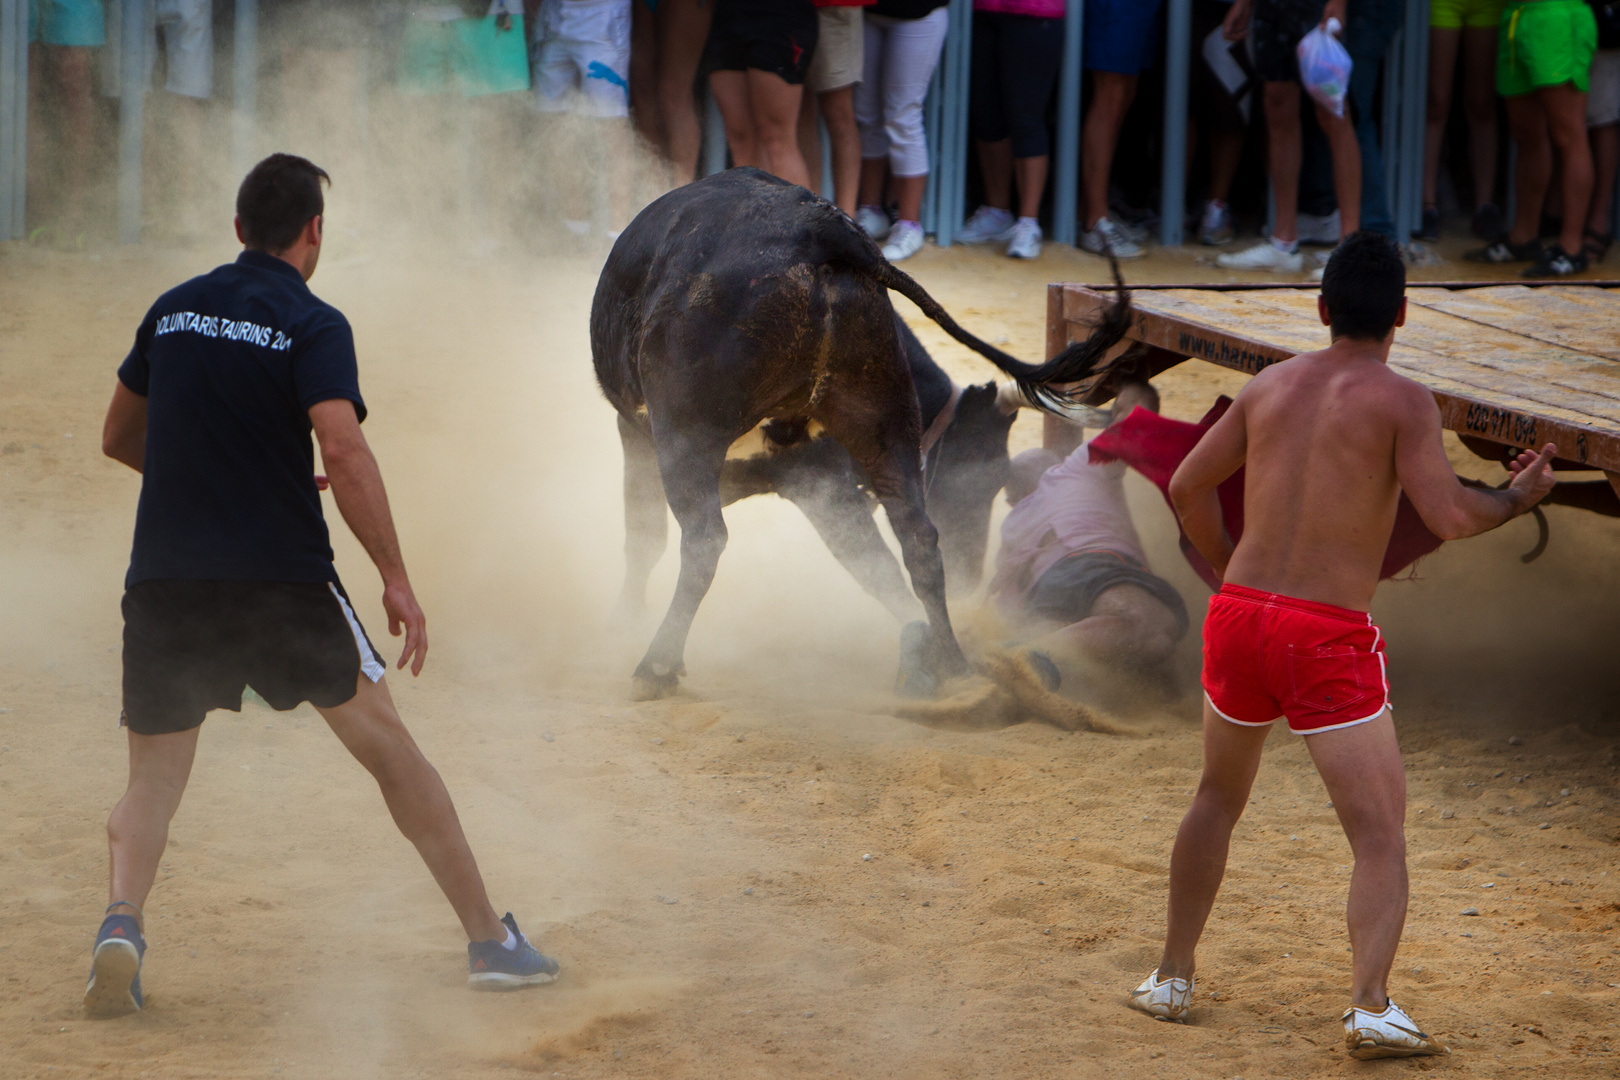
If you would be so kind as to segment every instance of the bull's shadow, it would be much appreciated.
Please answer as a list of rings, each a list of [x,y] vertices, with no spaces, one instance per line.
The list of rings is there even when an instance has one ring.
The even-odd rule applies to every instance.
[[[861,585],[903,621],[923,609],[929,629],[919,659],[930,683],[968,672],[946,608],[947,564],[954,584],[972,588],[982,572],[992,502],[1007,476],[1006,444],[1016,401],[1046,407],[1066,402],[1128,328],[1129,300],[1123,288],[1093,333],[1041,366],[1025,364],[967,333],[911,278],[891,265],[846,215],[808,191],[752,169],[733,169],[671,192],[646,208],[620,236],[603,269],[591,311],[591,345],[599,384],[617,411],[624,449],[627,573],[621,608],[640,610],[649,573],[667,543],[667,504],[681,526],[681,569],[671,606],[632,679],[636,699],[664,697],[678,685],[687,634],[727,541],[722,506],[753,494],[775,492],[795,502]],[[895,313],[886,291],[904,294],[952,336],[1013,377],[1007,388],[986,384],[957,390]],[[872,500],[882,504],[900,544],[914,600],[872,518]]]

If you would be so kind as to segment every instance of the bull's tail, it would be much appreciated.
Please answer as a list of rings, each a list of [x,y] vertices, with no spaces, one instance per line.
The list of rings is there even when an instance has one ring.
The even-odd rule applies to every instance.
[[[852,233],[835,258],[894,291],[908,298],[953,338],[986,358],[1013,379],[1023,397],[1034,406],[1051,411],[1059,407],[1077,403],[1089,388],[1078,385],[1098,374],[1105,356],[1125,335],[1130,326],[1131,302],[1116,260],[1110,256],[1110,267],[1117,287],[1115,301],[1107,307],[1086,339],[1071,344],[1051,360],[1039,365],[1026,363],[1000,350],[963,329],[914,279],[882,257],[875,244],[853,227],[846,231]]]

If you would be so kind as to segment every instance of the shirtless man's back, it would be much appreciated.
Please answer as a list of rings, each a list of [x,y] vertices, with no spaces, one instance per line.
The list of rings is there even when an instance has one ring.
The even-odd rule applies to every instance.
[[[1431,530],[1446,541],[1482,533],[1529,509],[1552,488],[1552,446],[1519,457],[1506,490],[1466,488],[1449,468],[1437,408],[1429,392],[1386,367],[1394,332],[1405,320],[1404,265],[1388,239],[1363,232],[1341,242],[1325,272],[1319,312],[1334,336],[1328,349],[1295,357],[1256,375],[1183,463],[1170,486],[1185,532],[1224,580],[1205,621],[1204,774],[1172,853],[1167,940],[1160,966],[1131,996],[1130,1005],[1163,1020],[1185,1020],[1193,988],[1194,953],[1223,876],[1231,833],[1246,804],[1269,728],[1280,715],[1306,742],[1355,854],[1347,912],[1354,963],[1351,1007],[1344,1015],[1347,1049],[1358,1058],[1446,1053],[1388,998],[1387,981],[1403,928],[1407,898],[1404,828],[1405,780],[1389,706],[1381,635],[1367,614],[1403,490]],[[1215,488],[1241,467],[1245,468],[1245,529],[1236,547],[1225,532]]]

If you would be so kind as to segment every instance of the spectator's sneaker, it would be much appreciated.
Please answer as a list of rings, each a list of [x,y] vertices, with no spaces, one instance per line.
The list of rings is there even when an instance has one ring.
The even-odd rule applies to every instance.
[[[1561,245],[1555,243],[1542,249],[1533,264],[1521,271],[1521,276],[1528,278],[1546,278],[1567,276],[1587,270],[1588,263],[1584,252],[1578,252],[1572,255],[1564,251]]]
[[[1015,225],[1006,253],[1009,257],[1032,260],[1038,258],[1041,252],[1043,235],[1038,221],[1033,218],[1019,218]]]
[[[1503,222],[1501,210],[1493,203],[1485,203],[1477,208],[1472,218],[1471,229],[1475,236],[1488,241],[1498,238],[1503,233]]]
[[[1016,222],[1010,211],[985,205],[978,208],[956,236],[957,241],[966,244],[1002,243],[1012,239]]]
[[[1122,226],[1111,217],[1106,215],[1097,221],[1094,227],[1082,234],[1079,245],[1083,250],[1105,256],[1111,254],[1118,259],[1128,259],[1140,257],[1145,253],[1140,244],[1132,238]]]
[[[502,940],[472,942],[468,944],[469,983],[474,989],[499,991],[552,982],[557,978],[559,966],[556,961],[538,952],[519,930],[511,913],[507,913],[501,921],[516,938],[516,947],[508,950]]]
[[[1437,207],[1431,206],[1422,207],[1420,227],[1414,234],[1416,239],[1432,243],[1440,241],[1440,215]]]
[[[141,1010],[144,1005],[139,974],[146,946],[137,918],[129,915],[109,914],[104,918],[93,948],[92,969],[83,999],[86,1012],[93,1018],[111,1018]]]
[[[1504,237],[1493,241],[1484,247],[1465,252],[1464,257],[1466,261],[1494,264],[1535,261],[1541,255],[1541,240],[1533,238],[1521,244],[1514,244]]]
[[[1128,1000],[1129,1006],[1162,1021],[1183,1023],[1190,1009],[1191,997],[1195,987],[1195,981],[1176,978],[1160,980],[1156,968],[1139,987],[1132,991]]]
[[[860,228],[873,240],[883,240],[890,232],[891,226],[888,216],[880,207],[862,204],[857,210],[856,221]]]
[[[1422,1032],[1406,1013],[1390,999],[1381,1013],[1352,1005],[1341,1018],[1346,1031],[1345,1044],[1351,1056],[1360,1060],[1393,1057],[1405,1057],[1450,1054],[1449,1048],[1439,1041]]]
[[[1336,209],[1326,216],[1303,213],[1297,214],[1298,239],[1300,243],[1337,245],[1341,238],[1341,219],[1339,211]]]
[[[1235,236],[1230,209],[1225,203],[1211,199],[1206,204],[1198,231],[1198,238],[1200,243],[1207,246],[1223,246],[1232,242]]]
[[[1218,256],[1216,265],[1226,269],[1298,273],[1304,268],[1304,258],[1295,245],[1292,251],[1278,246],[1277,242],[1268,240],[1243,251]]]
[[[917,253],[923,247],[924,241],[923,229],[919,223],[908,221],[900,221],[888,232],[888,240],[881,249],[883,256],[891,262],[901,261]]]

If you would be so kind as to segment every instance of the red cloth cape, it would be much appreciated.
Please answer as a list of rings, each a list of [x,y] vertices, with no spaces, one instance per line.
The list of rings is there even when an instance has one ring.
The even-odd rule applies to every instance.
[[[1169,483],[1176,469],[1205,433],[1230,407],[1231,399],[1223,395],[1197,424],[1174,420],[1139,407],[1123,420],[1094,438],[1090,444],[1090,462],[1097,465],[1121,460],[1155,484],[1169,503]],[[1427,528],[1405,494],[1401,495],[1391,537],[1380,571],[1380,580],[1392,578],[1437,549],[1443,542]],[[1244,469],[1240,469],[1220,485],[1217,491],[1226,528],[1234,542],[1242,535]],[[1211,567],[1182,531],[1179,546],[1192,567],[1211,589],[1219,589],[1219,581]]]

